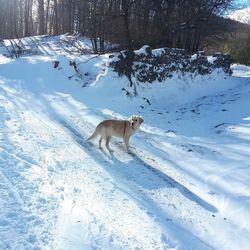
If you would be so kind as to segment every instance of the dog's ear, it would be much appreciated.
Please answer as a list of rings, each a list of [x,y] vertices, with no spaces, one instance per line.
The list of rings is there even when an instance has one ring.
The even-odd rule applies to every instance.
[[[131,115],[128,120],[131,121],[133,121],[135,117],[134,115]]]
[[[145,121],[144,120],[140,115],[139,119],[139,123],[141,124]]]

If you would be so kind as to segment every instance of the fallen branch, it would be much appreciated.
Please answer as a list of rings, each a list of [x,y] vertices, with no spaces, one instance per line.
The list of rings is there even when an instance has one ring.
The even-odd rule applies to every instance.
[[[78,65],[89,62],[91,60],[100,56],[100,54],[99,54],[95,56],[94,56],[83,62],[76,63],[78,64],[76,65]]]

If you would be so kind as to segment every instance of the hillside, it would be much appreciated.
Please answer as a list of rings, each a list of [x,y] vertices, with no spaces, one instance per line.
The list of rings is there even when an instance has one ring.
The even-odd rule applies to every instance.
[[[218,21],[219,25],[220,23],[221,29],[217,32],[213,33],[205,39],[204,44],[203,42],[202,48],[208,55],[216,52],[231,53],[230,48],[233,44],[234,49],[239,49],[245,47],[243,45],[248,37],[250,26],[249,24],[244,23],[228,18],[217,17]]]
[[[233,75],[229,76],[217,69],[209,75],[197,76],[190,74],[181,75],[177,72],[173,77],[161,82],[137,84],[138,97],[128,98],[122,88],[130,88],[126,77],[119,78],[109,65],[110,60],[109,55],[92,55],[88,49],[89,39],[80,39],[76,50],[74,37],[68,36],[57,37],[33,37],[25,38],[20,41],[23,46],[21,57],[15,58],[6,57],[11,54],[16,55],[14,41],[3,41],[0,47],[0,187],[0,249],[61,249],[65,250],[90,249],[234,249],[248,250],[250,242],[250,168],[249,164],[250,146],[250,68],[242,65],[232,65]],[[85,141],[100,121],[107,118],[124,119],[133,114],[138,114],[144,117],[144,122],[139,132],[131,138],[131,152],[127,154],[120,139],[113,139],[111,145],[114,152],[98,149],[96,141],[91,144]]]

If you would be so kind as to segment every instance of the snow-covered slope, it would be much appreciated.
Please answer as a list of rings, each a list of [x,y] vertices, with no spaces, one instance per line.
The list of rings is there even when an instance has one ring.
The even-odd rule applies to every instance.
[[[248,7],[246,8],[234,11],[228,15],[229,18],[243,23],[250,24],[250,7]]]
[[[206,77],[176,76],[166,82],[137,86],[139,97],[129,99],[121,88],[128,88],[127,78],[120,78],[107,66],[109,59],[107,55],[99,56],[89,55],[73,56],[59,50],[53,54],[24,57],[14,60],[0,56],[0,214],[0,249],[181,249],[248,249],[250,244],[250,165],[250,67],[233,65],[234,74],[230,77],[218,72]],[[113,153],[97,148],[97,143],[89,144],[85,140],[93,131],[98,122],[106,118],[125,118],[133,114],[141,114],[145,121],[139,132],[131,138],[131,154],[126,154],[119,138],[112,141]],[[80,74],[68,63],[72,60],[76,61]],[[43,50],[48,47],[44,43]],[[59,62],[56,68],[55,60]]]

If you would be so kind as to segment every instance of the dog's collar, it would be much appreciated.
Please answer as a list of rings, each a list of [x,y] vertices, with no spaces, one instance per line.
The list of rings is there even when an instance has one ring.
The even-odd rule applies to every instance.
[[[126,124],[126,120],[124,120],[124,125],[123,136],[125,136],[127,123]],[[130,127],[135,131],[135,127],[131,124],[130,123]]]

